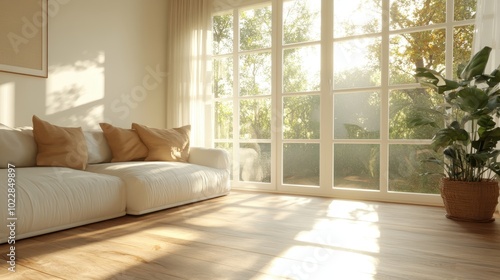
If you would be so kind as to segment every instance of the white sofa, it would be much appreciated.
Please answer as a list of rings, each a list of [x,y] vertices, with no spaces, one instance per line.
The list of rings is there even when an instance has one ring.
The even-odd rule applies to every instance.
[[[111,162],[111,152],[102,131],[84,131],[88,152],[88,164],[85,170],[78,170],[65,167],[43,167],[35,166],[37,148],[31,128],[10,128],[0,124],[0,181],[2,186],[0,196],[0,217],[4,224],[14,222],[16,240],[118,217],[128,214],[139,215],[176,206],[225,195],[230,192],[230,167],[228,154],[225,150],[191,147],[188,162],[152,161]],[[3,225],[0,229],[0,243],[4,243],[15,234]],[[15,189],[15,205],[11,204],[13,212],[9,212],[9,198],[14,198],[11,190]],[[15,179],[9,194],[8,187],[9,177]],[[9,164],[16,166],[9,169]]]

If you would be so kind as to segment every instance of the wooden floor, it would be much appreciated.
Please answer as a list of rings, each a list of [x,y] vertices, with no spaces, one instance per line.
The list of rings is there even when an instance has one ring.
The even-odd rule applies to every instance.
[[[383,203],[339,200],[333,199],[234,191],[227,196],[138,217],[130,216],[18,241],[16,245],[16,273],[8,272],[6,263],[8,250],[7,244],[0,245],[2,259],[0,279],[238,279],[458,279],[500,279],[500,219],[493,223],[479,224],[456,222],[445,218],[443,208]]]

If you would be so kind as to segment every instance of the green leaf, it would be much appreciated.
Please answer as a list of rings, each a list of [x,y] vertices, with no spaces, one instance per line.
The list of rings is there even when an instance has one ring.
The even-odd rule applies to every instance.
[[[471,142],[471,145],[478,153],[483,152],[491,152],[496,151],[495,149],[497,144],[500,139],[500,127],[499,129],[498,127],[491,130],[483,130],[483,128],[480,129],[479,134],[480,138],[476,140]]]
[[[466,64],[465,63],[461,63],[457,65],[456,76],[459,77],[460,77],[460,76],[462,72],[465,68]]]
[[[410,128],[418,127],[426,125],[429,125],[433,127],[439,128],[438,124],[433,119],[423,116],[416,116],[408,120],[408,124]]]
[[[449,126],[449,128],[452,128],[456,130],[461,129],[460,123],[457,121],[453,121]]]
[[[499,108],[500,110],[500,96],[497,95],[495,96],[490,95],[490,97],[488,103],[487,108],[489,112],[493,112],[498,111]],[[500,87],[499,88],[500,90]]]
[[[488,115],[481,115],[478,120],[477,123],[479,126],[487,130],[492,129],[496,126],[496,124],[492,116]]]
[[[417,80],[422,86],[432,88],[437,90],[439,94],[443,94],[446,91],[458,88],[459,87],[459,83],[455,81],[446,79],[438,72],[431,69],[418,67],[416,70],[416,74],[414,75]]]
[[[480,135],[480,140],[492,142],[494,142],[494,144],[495,146],[497,142],[500,141],[500,128],[498,127],[496,127],[496,128],[482,132]]]
[[[500,164],[496,162],[494,162],[492,163],[488,166],[490,170],[491,170],[498,176],[500,176]]]
[[[486,46],[483,49],[476,53],[465,67],[460,75],[460,78],[464,80],[470,80],[476,76],[479,75],[483,74],[491,51],[492,50],[491,48]]]
[[[468,87],[462,89],[458,92],[457,99],[457,103],[460,108],[464,111],[472,114],[484,108],[488,105],[489,99],[487,94],[482,90],[475,87]]]
[[[439,148],[443,148],[453,144],[458,141],[461,142],[466,143],[470,140],[469,135],[467,131],[463,129],[457,129],[449,127],[439,130],[433,137],[431,146],[436,150]]]
[[[439,158],[431,157],[426,159],[425,159],[420,162],[424,162],[433,163],[438,165],[442,165],[444,164],[443,160],[437,159]]]
[[[491,77],[487,82],[490,87],[493,87],[499,84],[500,82],[500,64],[495,70],[494,69],[490,75]]]
[[[457,153],[454,147],[452,146],[448,146],[443,152],[443,154],[447,157],[451,159],[456,159],[457,157]]]
[[[489,158],[488,154],[484,153],[476,153],[474,154],[469,154],[466,156],[466,160],[468,161],[471,166],[475,168],[485,166]]]
[[[500,83],[497,84],[488,88],[487,90],[487,94],[491,97],[498,97],[498,95],[500,92]],[[497,102],[497,108],[498,106],[498,100],[494,100]]]

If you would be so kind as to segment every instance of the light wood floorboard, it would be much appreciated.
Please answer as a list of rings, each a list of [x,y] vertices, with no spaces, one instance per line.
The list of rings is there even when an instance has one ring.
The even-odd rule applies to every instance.
[[[458,222],[446,219],[443,208],[375,202],[354,201],[326,198],[233,191],[230,195],[141,216],[128,216],[45,235],[16,241],[16,273],[9,272],[6,265],[8,244],[0,245],[1,260],[0,279],[240,279],[468,279],[481,280],[500,279],[500,218],[496,222],[483,224]]]

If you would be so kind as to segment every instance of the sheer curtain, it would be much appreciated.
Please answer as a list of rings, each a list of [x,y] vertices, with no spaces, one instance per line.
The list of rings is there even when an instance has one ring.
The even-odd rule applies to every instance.
[[[474,39],[473,53],[475,53],[485,46],[488,46],[492,48],[489,61],[486,69],[486,73],[491,73],[500,63],[500,1],[496,0],[477,0],[477,6],[476,21]]]
[[[211,47],[211,16],[213,5],[213,0],[168,0],[168,17],[167,38],[168,42],[167,69],[168,73],[166,99],[166,124],[168,128],[191,124],[191,146],[207,147],[211,146],[212,133],[211,78],[211,63],[210,59]]]
[[[474,44],[473,53],[477,52],[485,46],[491,47],[492,49],[486,70],[484,71],[488,74],[500,65],[500,1],[496,0],[478,0],[477,2],[476,25],[474,37]],[[497,209],[500,213],[500,197]]]

